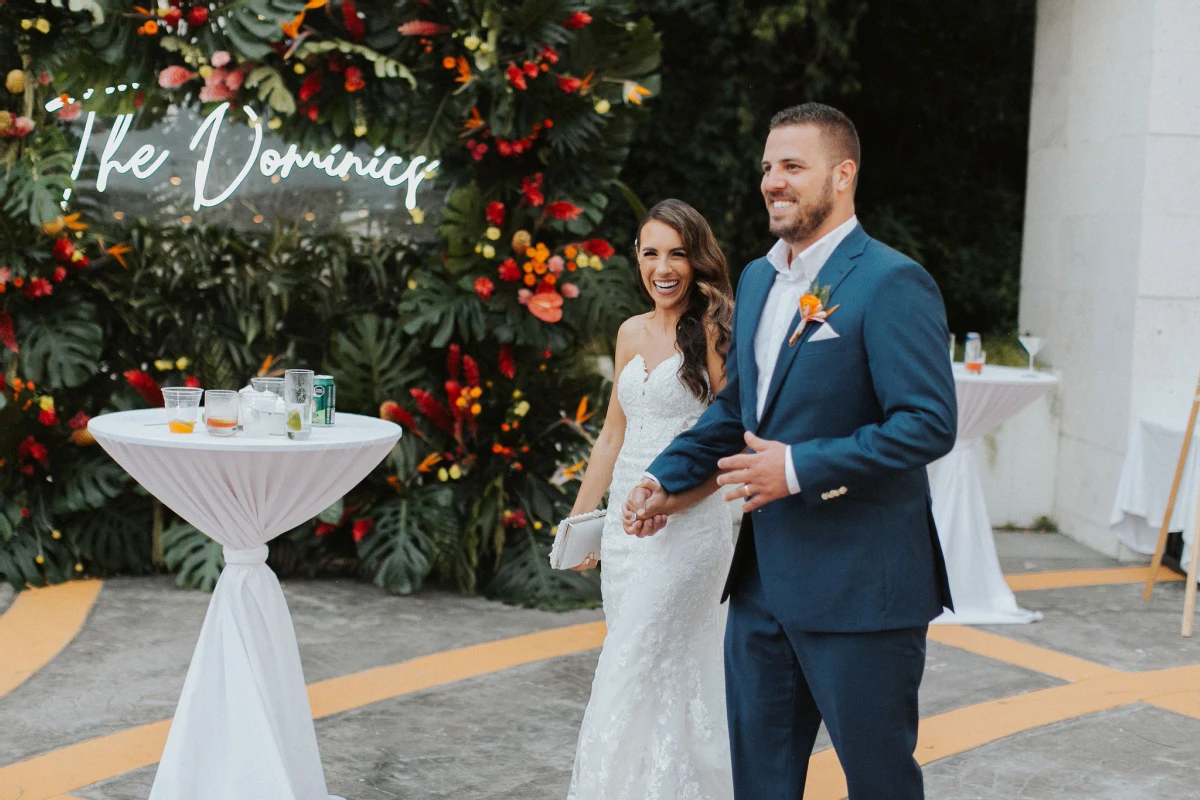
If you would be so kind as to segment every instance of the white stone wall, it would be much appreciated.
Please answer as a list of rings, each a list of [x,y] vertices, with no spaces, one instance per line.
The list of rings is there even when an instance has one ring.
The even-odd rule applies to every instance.
[[[1136,557],[1117,543],[1107,524],[1130,425],[1139,415],[1185,423],[1200,364],[1200,0],[1039,0],[1022,273],[1020,326],[1048,340],[1042,357],[1060,373],[1058,450],[1054,489],[1054,514],[1065,533],[1111,556]]]

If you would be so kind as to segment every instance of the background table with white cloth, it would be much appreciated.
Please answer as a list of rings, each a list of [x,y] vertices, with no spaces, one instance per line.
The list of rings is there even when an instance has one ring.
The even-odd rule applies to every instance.
[[[1185,434],[1184,425],[1142,419],[1136,422],[1131,432],[1110,519],[1110,526],[1120,541],[1136,553],[1154,554]],[[1200,433],[1196,433],[1190,446],[1168,530],[1182,532],[1183,550],[1181,561],[1187,563],[1194,534],[1198,495],[1200,488]]]
[[[1059,379],[1051,374],[1010,367],[985,366],[981,373],[968,373],[962,363],[953,364],[958,410],[957,442],[951,453],[929,466],[934,519],[938,529],[956,609],[937,618],[933,624],[973,624],[1026,623],[1042,619],[1041,613],[1020,608],[1001,571],[981,480],[981,438],[1052,389]]]
[[[161,408],[108,414],[91,419],[88,429],[101,445],[142,486],[189,523],[224,546],[225,567],[214,590],[150,794],[151,800],[327,800],[328,796],[292,622],[279,581],[266,565],[267,541],[318,514],[361,481],[389,452],[402,433],[393,422],[341,413],[333,427],[314,427],[311,438],[300,442],[276,435],[264,439],[210,436],[199,424],[194,434],[170,434]]]

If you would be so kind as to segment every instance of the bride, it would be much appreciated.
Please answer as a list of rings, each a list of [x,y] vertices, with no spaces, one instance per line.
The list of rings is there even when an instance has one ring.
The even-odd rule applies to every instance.
[[[733,552],[730,510],[717,494],[715,478],[674,500],[665,534],[642,539],[624,534],[619,503],[610,504],[599,552],[576,569],[589,569],[603,558],[602,591],[607,630],[578,741],[568,800],[727,800],[733,796],[726,714],[722,647],[726,614],[719,600]],[[681,432],[691,427],[725,383],[724,354],[730,339],[733,298],[724,257],[706,221],[694,208],[678,200],[666,200],[652,207],[638,229],[637,254],[641,290],[654,304],[653,310],[624,322],[616,343],[616,380],[602,431],[593,448],[572,515],[596,509],[608,489],[612,498],[625,498],[654,457]]]

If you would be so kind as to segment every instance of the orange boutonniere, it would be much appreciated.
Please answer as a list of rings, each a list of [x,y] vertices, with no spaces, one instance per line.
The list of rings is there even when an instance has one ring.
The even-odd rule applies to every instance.
[[[799,300],[800,321],[788,341],[789,346],[795,345],[809,321],[822,325],[826,320],[839,306],[826,309],[824,304],[828,302],[830,291],[829,287],[823,287],[814,283],[809,293],[803,294]]]

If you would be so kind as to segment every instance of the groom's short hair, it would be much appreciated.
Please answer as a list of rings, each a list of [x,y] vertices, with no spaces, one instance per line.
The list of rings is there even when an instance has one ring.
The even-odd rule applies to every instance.
[[[844,113],[833,107],[818,102],[808,102],[803,104],[790,107],[778,112],[771,120],[769,129],[773,130],[779,127],[801,125],[814,125],[819,129],[833,163],[851,160],[861,167],[861,149],[858,135],[854,124]]]

